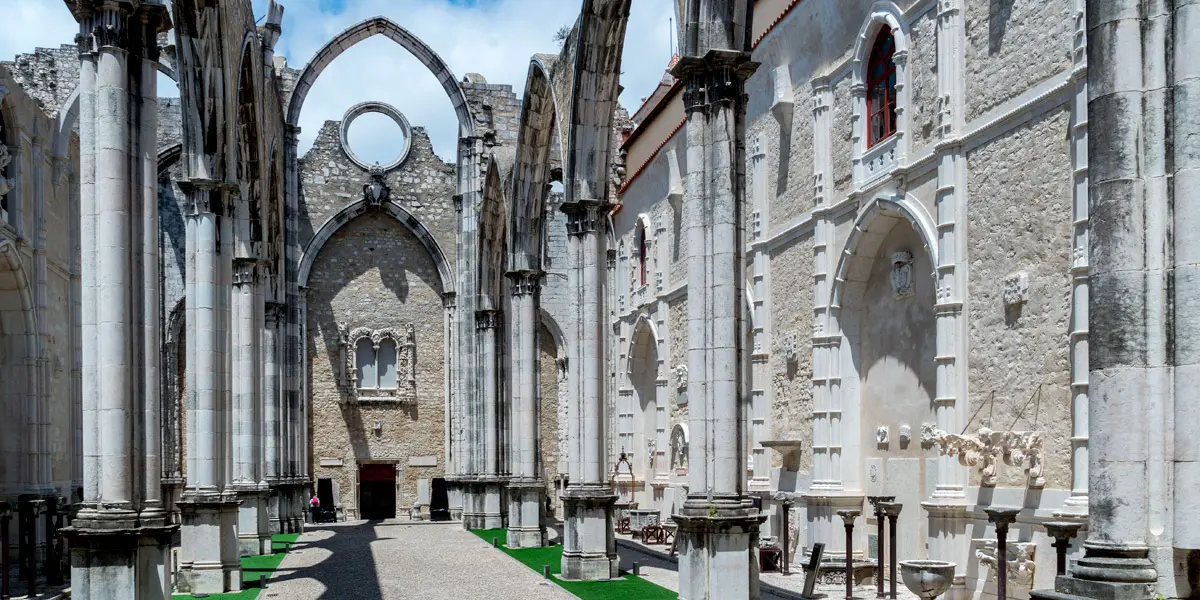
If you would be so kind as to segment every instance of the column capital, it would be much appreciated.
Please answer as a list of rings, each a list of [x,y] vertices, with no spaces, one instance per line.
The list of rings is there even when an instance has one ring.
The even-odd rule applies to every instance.
[[[233,262],[233,282],[235,286],[252,285],[259,283],[261,279],[262,273],[259,260],[251,258],[235,258]]]
[[[517,296],[536,295],[540,290],[541,281],[545,274],[542,270],[514,270],[506,273],[512,284],[512,295]]]
[[[607,215],[612,205],[605,200],[585,199],[565,203],[560,206],[560,210],[567,215],[567,230],[569,235],[583,235],[599,231],[602,221]]]
[[[442,295],[443,305],[444,309],[451,310],[456,309],[457,305],[457,296],[456,292],[447,292]]]
[[[188,196],[186,203],[187,215],[192,216],[209,213],[219,216],[224,216],[227,205],[225,201],[225,194],[234,192],[238,190],[238,185],[216,180],[202,179],[191,179],[178,181],[179,186]]]
[[[455,194],[453,197],[453,203],[454,209],[457,213],[461,213],[463,210],[463,194]]]
[[[476,313],[476,320],[477,330],[496,329],[500,327],[502,316],[500,311],[496,310],[478,310]]]
[[[710,48],[704,56],[686,56],[681,58],[671,70],[671,74],[683,82],[683,100],[686,112],[692,112],[745,103],[744,83],[757,69],[759,64],[751,59],[750,53]]]
[[[282,324],[286,321],[287,311],[287,304],[280,302],[266,302],[264,306],[264,313],[267,326]]]

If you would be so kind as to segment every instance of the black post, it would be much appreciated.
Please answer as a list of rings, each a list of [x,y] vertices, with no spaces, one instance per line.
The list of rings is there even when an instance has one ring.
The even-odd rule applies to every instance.
[[[8,600],[11,594],[10,585],[10,568],[9,559],[10,551],[9,544],[11,513],[10,505],[6,502],[0,502],[0,600]]]
[[[19,575],[26,584],[27,595],[31,597],[36,596],[37,565],[36,560],[36,535],[37,501],[29,497],[18,499],[19,512],[18,529],[20,564]]]
[[[790,561],[789,551],[790,545],[790,509],[792,504],[791,500],[785,497],[782,501],[782,533],[781,537],[782,541],[782,558],[783,562],[782,569],[782,573],[785,577],[790,575],[789,565]]]
[[[46,550],[46,557],[44,569],[47,585],[55,586],[62,585],[60,543],[57,526],[59,499],[54,496],[46,499],[46,518],[45,522]]]
[[[854,583],[853,568],[853,536],[854,522],[861,513],[861,511],[856,509],[837,510],[837,514],[843,518],[845,526],[846,536],[845,563],[846,587],[846,600],[853,600],[853,587]]]
[[[885,502],[881,503],[882,509],[889,522],[889,571],[890,584],[889,597],[893,600],[897,600],[897,584],[898,580],[897,575],[897,520],[903,506],[902,504],[893,502]]]
[[[1007,600],[1007,535],[1010,523],[1014,523],[1020,508],[996,507],[984,508],[990,522],[996,524],[997,544],[997,600]]]
[[[1044,525],[1049,535],[1055,539],[1053,546],[1056,550],[1057,562],[1057,575],[1066,575],[1067,571],[1067,552],[1070,546],[1071,539],[1075,537],[1083,526],[1083,522],[1073,521],[1044,522]]]
[[[874,509],[874,513],[877,523],[877,552],[876,581],[877,591],[876,598],[881,599],[886,598],[884,583],[884,568],[886,563],[884,554],[885,546],[885,517],[881,504],[894,501],[896,496],[869,496],[868,500]]]

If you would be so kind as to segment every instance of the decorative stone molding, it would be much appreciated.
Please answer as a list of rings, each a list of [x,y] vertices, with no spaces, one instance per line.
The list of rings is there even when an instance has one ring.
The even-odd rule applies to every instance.
[[[1010,542],[1006,543],[1007,549],[1007,570],[1009,582],[1028,587],[1033,585],[1036,566],[1035,560],[1036,544],[1032,542]],[[994,539],[973,539],[973,544],[977,546],[975,554],[980,563],[981,567],[986,567],[988,581],[996,582],[998,574],[997,565],[998,540]]]
[[[1023,271],[1011,274],[1005,278],[1003,290],[1003,299],[1005,306],[1013,306],[1027,302],[1029,291],[1029,279],[1026,272]]]
[[[1043,454],[1043,441],[1041,432],[1013,431],[994,431],[988,428],[980,428],[976,435],[965,435],[949,434],[928,423],[922,427],[922,441],[926,443],[937,443],[943,456],[957,456],[961,465],[971,467],[980,466],[983,486],[995,486],[997,482],[996,468],[999,460],[1010,466],[1024,466],[1030,487],[1039,488],[1045,486]]]
[[[396,402],[407,403],[416,401],[416,358],[415,325],[410,323],[405,325],[401,329],[387,328],[376,330],[360,327],[350,330],[344,325],[338,324],[340,353],[343,369],[341,384],[344,392],[343,397],[353,402]],[[391,340],[396,346],[396,364],[397,388],[358,388],[358,345],[364,338],[371,341],[374,350],[377,354],[383,340]]]
[[[408,121],[400,111],[394,107],[385,103],[372,101],[358,104],[350,108],[342,118],[339,134],[339,141],[344,152],[349,160],[361,168],[370,172],[374,175],[378,172],[381,178],[384,173],[394,170],[402,165],[409,154],[411,149],[412,135],[411,127]],[[402,148],[397,158],[392,162],[386,165],[369,165],[355,154],[349,144],[349,130],[354,121],[360,116],[368,113],[377,113],[382,114],[392,119],[400,129],[402,134]]]
[[[385,171],[379,167],[372,167],[369,169],[371,176],[371,181],[363,186],[363,200],[370,206],[379,206],[390,201],[391,189],[386,180],[385,175]]]

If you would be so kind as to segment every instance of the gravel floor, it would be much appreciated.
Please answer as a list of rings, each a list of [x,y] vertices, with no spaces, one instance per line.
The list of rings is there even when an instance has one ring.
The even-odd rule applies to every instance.
[[[310,530],[301,536],[268,584],[267,591],[259,597],[286,600],[414,600],[450,598],[504,600],[570,600],[575,596],[542,579],[540,575],[462,529],[460,524],[430,524],[410,525],[400,521],[382,521],[329,525]]]

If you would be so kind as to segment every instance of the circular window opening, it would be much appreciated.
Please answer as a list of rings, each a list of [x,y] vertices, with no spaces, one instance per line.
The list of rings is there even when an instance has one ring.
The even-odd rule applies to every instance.
[[[411,148],[411,129],[407,121],[399,111],[389,105],[371,102],[355,106],[344,116],[341,127],[341,142],[344,150],[349,159],[365,170],[381,169],[386,172],[401,166]]]

